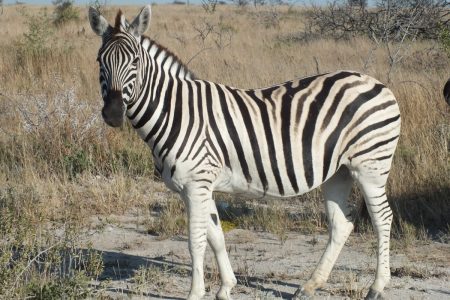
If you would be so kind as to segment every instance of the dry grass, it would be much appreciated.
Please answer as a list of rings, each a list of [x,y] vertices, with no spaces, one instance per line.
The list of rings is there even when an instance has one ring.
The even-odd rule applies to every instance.
[[[365,294],[367,291],[367,287],[362,287],[365,283],[361,282],[359,276],[352,271],[348,271],[345,275],[340,276],[339,281],[344,284],[342,288],[331,289],[330,292],[333,296],[334,295],[344,296],[351,299],[363,299]]]
[[[397,268],[391,271],[391,275],[397,277],[403,277],[407,276],[413,278],[420,279],[424,279],[432,277],[446,277],[447,275],[445,272],[437,270],[432,270],[429,268],[422,268],[408,265],[403,267]]]
[[[153,173],[150,151],[127,126],[114,131],[102,123],[99,112],[102,104],[99,92],[97,65],[95,61],[100,39],[91,32],[83,7],[80,20],[58,27],[47,26],[42,39],[46,39],[38,50],[30,50],[24,43],[24,34],[29,32],[27,15],[38,16],[37,21],[45,17],[40,6],[7,6],[0,18],[1,33],[0,38],[0,204],[3,213],[11,214],[10,219],[2,218],[2,246],[9,236],[18,235],[30,243],[35,243],[36,239],[28,239],[23,232],[11,232],[11,222],[20,220],[21,226],[49,234],[46,230],[48,223],[85,225],[89,216],[96,214],[122,213],[133,207],[147,209],[154,204],[159,187],[148,183]],[[198,77],[244,88],[264,86],[289,79],[339,69],[350,69],[365,72],[383,81],[387,80],[388,61],[385,49],[379,48],[372,52],[373,45],[368,39],[358,38],[348,41],[317,39],[303,44],[294,37],[304,29],[302,21],[303,9],[278,7],[276,19],[264,8],[241,10],[228,6],[220,6],[214,14],[206,14],[201,7],[156,5],[153,10],[150,36],[176,53]],[[432,41],[417,41],[408,48],[403,62],[394,69],[389,85],[400,103],[403,129],[388,188],[391,202],[396,214],[398,237],[406,236],[407,245],[424,232],[448,232],[450,180],[448,148],[450,127],[449,110],[441,96],[442,88],[449,75],[450,60]],[[289,230],[309,228],[286,217],[287,211],[269,208],[258,212],[253,220],[241,219],[241,225],[276,232],[282,240]],[[180,228],[185,225],[182,206],[168,201],[162,213],[165,218],[149,224],[149,229],[163,236],[182,232]],[[311,204],[312,229],[325,226],[320,211],[320,192],[301,198]],[[121,7],[130,18],[138,12],[139,7]],[[107,8],[106,17],[113,20],[116,8]],[[360,201],[360,195],[355,193],[354,202]],[[16,291],[17,295],[24,295],[26,290]],[[166,221],[173,227],[163,226]],[[143,269],[143,279],[148,278]],[[211,31],[206,35],[208,25]]]

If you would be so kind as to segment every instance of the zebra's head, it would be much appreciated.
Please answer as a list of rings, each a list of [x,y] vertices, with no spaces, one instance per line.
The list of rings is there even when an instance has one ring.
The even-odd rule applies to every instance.
[[[445,83],[443,94],[444,92],[444,97],[447,103],[450,105],[450,79],[449,79],[446,84]]]
[[[97,9],[89,7],[89,19],[91,27],[96,34],[102,37],[102,45],[99,51],[97,60],[100,68],[100,81],[101,91],[104,102],[102,113],[105,122],[112,127],[117,127],[122,125],[127,105],[132,103],[136,100],[140,90],[140,71],[142,47],[140,43],[141,36],[149,27],[151,12],[150,6],[145,6],[131,24],[126,20],[120,9],[117,15],[114,27],[110,25]]]

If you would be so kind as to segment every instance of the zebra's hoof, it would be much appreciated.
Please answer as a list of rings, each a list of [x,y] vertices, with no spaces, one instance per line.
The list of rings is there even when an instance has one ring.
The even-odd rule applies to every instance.
[[[292,300],[311,300],[313,295],[309,293],[305,290],[303,288],[299,288],[295,293],[292,298]]]
[[[365,300],[383,300],[384,298],[381,292],[376,291],[371,288],[365,298]]]

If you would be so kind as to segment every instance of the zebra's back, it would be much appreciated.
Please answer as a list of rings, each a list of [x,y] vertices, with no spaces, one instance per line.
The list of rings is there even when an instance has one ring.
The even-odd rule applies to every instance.
[[[291,196],[304,193],[318,186],[334,174],[341,165],[345,165],[351,170],[357,171],[361,163],[368,163],[368,158],[377,153],[384,153],[388,156],[382,164],[387,168],[377,167],[377,169],[389,170],[391,159],[395,146],[390,147],[389,141],[396,141],[399,135],[400,119],[398,106],[392,92],[379,82],[369,76],[347,71],[341,71],[290,81],[264,89],[244,90],[206,82],[205,108],[208,119],[209,139],[219,154],[217,160],[225,169],[218,178],[216,184],[219,190],[276,196]]]

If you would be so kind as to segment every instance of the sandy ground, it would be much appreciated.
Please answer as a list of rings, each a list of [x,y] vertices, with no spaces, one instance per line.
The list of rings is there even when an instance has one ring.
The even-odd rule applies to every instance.
[[[190,259],[186,236],[178,236],[164,240],[146,233],[145,228],[139,228],[141,223],[138,216],[109,216],[107,224],[103,226],[95,226],[105,222],[104,218],[96,217],[93,223],[95,230],[91,230],[88,241],[92,242],[92,246],[103,253],[105,269],[98,282],[102,287],[102,295],[115,299],[184,299],[188,294],[190,283]],[[283,245],[274,234],[236,229],[226,233],[227,246],[234,271],[238,279],[238,284],[233,290],[233,299],[290,299],[300,284],[304,283],[316,265],[327,243],[327,235],[315,235],[289,234]],[[392,281],[385,291],[386,299],[450,299],[450,245],[432,241],[392,250],[391,261]],[[376,262],[374,238],[370,235],[364,236],[353,235],[346,244],[332,272],[327,284],[316,293],[315,299],[356,299],[364,297],[374,277]],[[205,260],[207,293],[204,299],[213,299],[219,287],[220,281],[212,252],[208,247]],[[137,276],[143,269],[147,270],[146,276]]]

